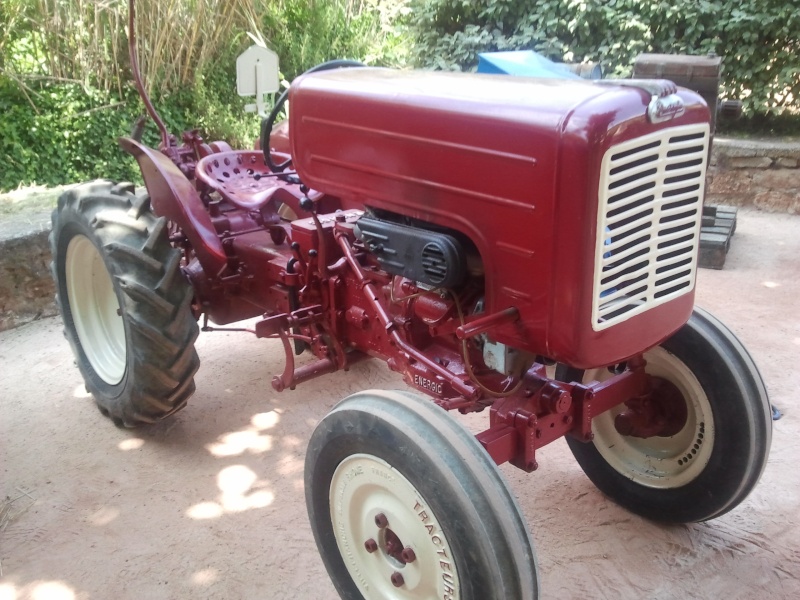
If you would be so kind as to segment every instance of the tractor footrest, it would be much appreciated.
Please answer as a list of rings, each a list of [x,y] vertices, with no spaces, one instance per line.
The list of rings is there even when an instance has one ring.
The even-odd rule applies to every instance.
[[[703,268],[723,269],[731,239],[736,229],[737,207],[715,205],[703,206],[703,213],[700,237],[699,266]]]

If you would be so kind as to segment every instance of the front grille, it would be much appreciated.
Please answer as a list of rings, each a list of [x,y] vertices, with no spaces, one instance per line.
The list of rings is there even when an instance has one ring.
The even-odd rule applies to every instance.
[[[694,287],[705,178],[709,128],[706,123],[667,129],[613,146],[605,154],[601,169],[592,317],[593,330],[599,331],[691,291]]]

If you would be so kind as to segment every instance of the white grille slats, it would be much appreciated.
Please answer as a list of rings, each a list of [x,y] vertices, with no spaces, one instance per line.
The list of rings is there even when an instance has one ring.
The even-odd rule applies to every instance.
[[[603,157],[598,196],[599,200],[592,315],[592,326],[597,332],[691,291],[695,280],[709,135],[708,124],[695,124],[666,129],[612,146]]]

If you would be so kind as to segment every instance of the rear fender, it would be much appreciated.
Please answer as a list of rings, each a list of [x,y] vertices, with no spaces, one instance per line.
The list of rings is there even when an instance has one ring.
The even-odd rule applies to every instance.
[[[176,223],[188,240],[205,272],[212,276],[219,275],[227,265],[228,261],[221,242],[209,216],[197,192],[191,183],[172,161],[159,151],[149,148],[130,138],[123,137],[119,139],[120,146],[137,160],[147,189],[151,199],[151,205],[155,213]]]

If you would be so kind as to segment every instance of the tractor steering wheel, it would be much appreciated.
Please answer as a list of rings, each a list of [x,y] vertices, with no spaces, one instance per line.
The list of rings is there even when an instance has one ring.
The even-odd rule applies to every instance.
[[[279,97],[270,113],[262,122],[261,134],[260,139],[265,162],[271,171],[275,173],[282,173],[292,162],[291,157],[279,164],[275,164],[272,159],[270,151],[270,135],[278,115],[282,109],[288,98],[289,93],[289,89],[285,89]],[[358,61],[343,59],[338,59],[322,63],[304,72],[303,75],[321,71],[350,67],[362,67],[366,65]]]

